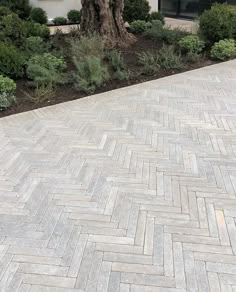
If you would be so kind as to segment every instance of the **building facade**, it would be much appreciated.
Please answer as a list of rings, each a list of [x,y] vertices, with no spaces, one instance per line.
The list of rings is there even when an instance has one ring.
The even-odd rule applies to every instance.
[[[210,8],[212,4],[216,2],[220,3],[224,3],[226,1],[222,0],[159,0],[159,4],[158,7],[161,12],[165,15],[170,17],[181,18],[188,18],[192,19],[197,17],[205,10]],[[228,0],[227,3],[235,5],[236,4],[236,0]]]
[[[152,11],[160,10],[163,14],[170,17],[187,18],[195,18],[203,12],[204,10],[209,8],[216,0],[149,0]],[[47,12],[49,20],[54,18],[58,16],[62,16],[66,17],[69,10],[73,9],[77,9],[77,10],[81,9],[80,0],[30,0],[32,6],[37,7],[41,7]],[[236,4],[236,0],[228,0],[227,2],[231,4]]]
[[[50,20],[58,16],[61,16],[66,17],[69,10],[74,9],[80,10],[81,8],[80,0],[30,0],[31,5],[34,7],[40,7],[46,11],[48,15],[49,20]],[[157,11],[158,9],[158,0],[149,0],[152,11]]]

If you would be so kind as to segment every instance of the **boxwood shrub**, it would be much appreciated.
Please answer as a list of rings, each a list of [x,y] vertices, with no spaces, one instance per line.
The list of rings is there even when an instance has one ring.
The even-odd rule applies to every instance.
[[[178,42],[178,43],[181,49],[184,53],[192,53],[196,54],[201,53],[204,47],[204,41],[201,40],[199,36],[195,35],[189,35],[184,37]]]
[[[214,4],[210,10],[206,10],[200,17],[199,21],[199,25],[200,31],[204,38],[211,43],[213,43],[223,39],[236,38],[236,6],[232,5],[224,4]]]
[[[0,24],[0,41],[2,41],[12,43],[16,45],[17,46],[21,46],[25,41],[26,35],[27,37],[27,28],[25,24],[26,22],[21,19],[15,14],[11,14],[3,17],[2,18]]]
[[[22,77],[24,75],[24,71],[25,59],[23,54],[17,48],[12,45],[7,44],[3,43],[0,43],[0,74],[14,78]]]
[[[147,20],[149,15],[150,8],[149,1],[147,0],[125,0],[124,3],[124,10],[123,14],[124,20],[130,23],[136,20]]]
[[[152,24],[149,22],[147,22],[143,20],[135,20],[137,21],[133,21],[130,25],[129,30],[133,33],[142,33],[146,31],[147,29],[152,27]]]
[[[32,9],[30,15],[30,19],[35,22],[41,24],[47,24],[48,20],[47,13],[43,9],[39,7],[36,7]]]
[[[67,15],[68,20],[73,23],[80,23],[81,14],[79,10],[70,10]]]
[[[157,20],[161,21],[164,26],[165,22],[164,17],[162,13],[158,11],[154,11],[153,13],[152,11],[149,17],[149,19],[150,21]]]
[[[56,25],[66,25],[67,23],[67,19],[64,17],[56,17],[53,19],[53,23]]]
[[[219,40],[221,41],[215,43],[211,50],[211,57],[214,59],[221,60],[225,60],[230,58],[236,55],[236,44],[234,40],[232,39],[227,39],[223,40]]]

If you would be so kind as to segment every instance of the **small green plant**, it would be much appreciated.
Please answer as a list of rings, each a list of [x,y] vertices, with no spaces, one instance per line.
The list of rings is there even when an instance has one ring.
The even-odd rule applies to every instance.
[[[22,77],[24,73],[25,58],[24,57],[22,53],[15,47],[13,45],[9,45],[4,43],[0,43],[0,74],[14,78]]]
[[[14,103],[16,99],[15,95],[16,87],[16,83],[11,79],[7,77],[0,75],[0,110],[3,110],[8,108]]]
[[[178,43],[181,50],[185,53],[194,53],[198,54],[201,53],[205,45],[203,41],[198,37],[200,36],[194,35],[190,35],[183,37]]]
[[[105,81],[109,79],[109,74],[107,68],[103,65],[101,60],[99,57],[93,56],[85,56],[85,57],[81,59],[78,61],[74,59],[74,61],[76,68],[76,74],[74,75],[75,83],[75,88],[83,91],[87,93],[92,94],[98,86],[102,85]]]
[[[199,20],[199,24],[200,32],[206,40],[212,44],[220,40],[225,39],[236,38],[236,5],[231,5],[225,4],[216,4],[212,5],[211,9],[204,11]]]
[[[109,62],[114,72],[114,78],[120,80],[127,80],[129,77],[129,72],[126,67],[124,60],[124,59],[121,52],[115,49],[109,52],[107,56]]]
[[[170,46],[164,45],[163,46],[158,52],[158,62],[161,68],[164,69],[179,69],[183,66],[181,54],[175,52],[175,50],[174,46]]]
[[[32,36],[28,38],[27,38],[25,43],[25,47],[24,50],[27,55],[31,57],[31,56],[44,53],[48,51],[48,46],[41,37],[36,37]]]
[[[164,17],[162,13],[158,11],[154,11],[153,13],[152,11],[149,17],[149,19],[150,21],[157,20],[161,21],[164,26],[165,22]]]
[[[142,74],[147,75],[153,75],[160,71],[160,67],[157,53],[153,53],[149,51],[147,52],[143,52],[138,54],[138,62],[142,67]]]
[[[41,24],[47,24],[48,20],[47,13],[43,9],[39,7],[36,7],[32,9],[30,13],[30,19],[34,22]]]
[[[129,29],[132,33],[136,33],[139,34],[144,32],[152,26],[153,25],[149,22],[148,22],[141,20],[137,20],[135,21],[134,21],[130,24]]]
[[[166,43],[172,45],[176,45],[179,41],[181,39],[186,36],[190,34],[190,33],[180,29],[176,28],[174,29],[164,28],[163,31],[162,36],[162,40]]]
[[[78,10],[70,10],[67,15],[68,20],[72,23],[80,23],[81,15],[80,11]]]
[[[186,56],[186,61],[189,63],[196,63],[200,61],[201,59],[201,55],[199,54],[194,53],[190,52],[188,52]]]
[[[82,35],[80,39],[70,39],[71,53],[72,57],[76,59],[78,61],[83,58],[87,56],[94,56],[103,59],[104,57],[104,42],[100,36],[95,34],[93,34],[89,36],[83,36]]]
[[[234,40],[232,39],[226,39],[215,43],[211,50],[211,57],[214,59],[221,60],[225,60],[230,58],[236,55],[236,44]]]
[[[43,53],[45,54],[33,56],[28,62],[27,73],[28,78],[32,80],[35,87],[39,88],[41,86],[45,86],[43,87],[50,86],[54,87],[58,84],[63,83],[64,79],[64,72],[66,68],[66,66],[65,62],[63,58],[58,58],[53,55],[49,53]]]
[[[136,20],[147,20],[148,18],[149,13],[151,6],[150,8],[149,1],[147,0],[125,0],[124,3],[124,10],[123,14],[124,20],[130,23]]]
[[[41,85],[36,87],[33,96],[30,96],[30,100],[34,103],[41,103],[51,99],[55,94],[55,89],[53,85],[51,84],[47,84],[49,85]]]
[[[162,22],[158,20],[154,20],[153,22],[152,20],[152,27],[146,30],[144,34],[145,37],[156,41],[162,41],[168,44],[174,45],[177,44],[180,39],[190,34],[190,33],[187,32],[176,28],[177,29],[174,29],[164,28]]]
[[[157,40],[157,41],[162,39],[163,29],[163,25],[161,21],[159,20],[153,20],[152,22],[152,26],[148,29],[145,31],[144,36],[149,39]]]
[[[67,19],[64,17],[56,17],[53,19],[53,23],[56,25],[66,25],[67,23]]]
[[[27,70],[27,74],[28,78],[32,80],[32,84],[35,88],[35,92],[34,97],[31,98],[33,102],[38,103],[46,100],[53,96],[55,91],[56,85],[65,83],[67,80],[64,72],[66,68],[66,65],[62,57],[58,58],[49,53],[45,53],[43,54],[34,56],[29,60]]]

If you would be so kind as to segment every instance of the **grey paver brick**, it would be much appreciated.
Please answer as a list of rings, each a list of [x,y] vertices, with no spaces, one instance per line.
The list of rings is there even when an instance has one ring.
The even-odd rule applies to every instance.
[[[236,149],[235,144],[236,122],[236,60],[231,61],[117,90],[0,119],[0,291],[7,292],[107,292],[230,292],[236,291]]]

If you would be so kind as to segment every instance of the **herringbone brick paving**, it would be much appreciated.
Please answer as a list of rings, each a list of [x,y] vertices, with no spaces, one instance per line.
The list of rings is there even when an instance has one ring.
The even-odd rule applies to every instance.
[[[236,60],[209,67],[75,101],[0,119],[0,291],[9,292],[33,291],[74,292],[157,292],[162,291],[179,292],[188,291],[215,292],[236,291],[236,74]]]

